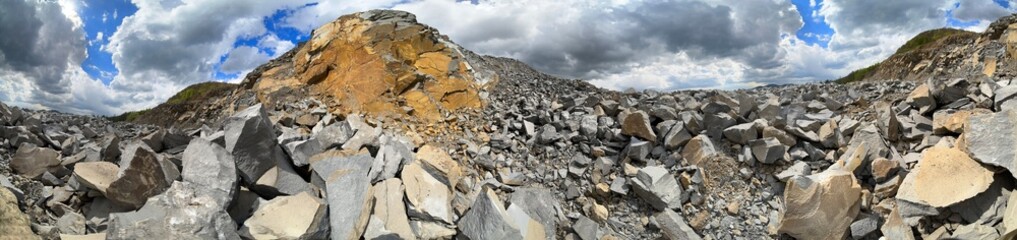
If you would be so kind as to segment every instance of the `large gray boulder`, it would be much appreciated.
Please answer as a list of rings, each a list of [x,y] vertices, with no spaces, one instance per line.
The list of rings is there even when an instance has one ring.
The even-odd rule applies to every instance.
[[[233,195],[237,188],[238,180],[237,171],[233,156],[224,148],[210,141],[200,138],[194,138],[187,146],[183,153],[182,162],[182,180],[205,186],[225,192],[229,195]]]
[[[141,207],[149,198],[160,194],[168,188],[172,183],[167,177],[170,173],[167,172],[175,170],[176,166],[163,166],[168,162],[160,160],[160,155],[156,154],[145,145],[141,144],[132,144],[128,151],[122,155],[120,169],[116,179],[108,186],[106,197],[115,202],[136,209]]]
[[[1000,112],[991,114],[976,114],[972,115],[968,118],[968,122],[965,126],[966,149],[974,159],[985,164],[1006,168],[1012,173],[1017,172],[1017,111],[1010,110]]]
[[[513,206],[518,207],[544,227],[545,231],[545,239],[551,240],[556,239],[555,230],[560,222],[564,222],[564,215],[560,206],[551,191],[547,189],[537,188],[517,188],[511,195],[509,200]]]
[[[225,195],[222,191],[197,184],[188,182],[174,182],[172,186],[163,194],[149,199],[142,208],[137,211],[111,214],[107,239],[241,239],[236,231],[237,225],[226,211],[227,205],[223,205],[221,197]]]
[[[17,173],[28,178],[36,178],[46,172],[50,168],[60,166],[60,153],[52,149],[34,146],[36,145],[24,143],[19,146],[18,150],[10,162],[10,167]]]
[[[745,144],[749,141],[758,138],[758,132],[755,123],[744,123],[729,127],[723,131],[724,137],[730,141],[740,144]]]
[[[372,207],[371,200],[372,193],[371,182],[368,176],[373,159],[369,154],[363,153],[332,151],[329,151],[313,156],[310,162],[311,168],[324,184],[325,193],[328,204],[332,239],[359,239],[365,231]]]
[[[478,196],[470,210],[458,221],[458,228],[461,234],[471,240],[489,240],[512,239],[523,239],[520,229],[514,222],[493,190],[487,188]]]
[[[638,137],[644,140],[654,142],[658,139],[652,128],[648,115],[642,111],[635,111],[627,114],[621,119],[622,131],[621,133],[625,135]]]
[[[260,205],[251,218],[246,221],[240,232],[245,238],[254,239],[325,239],[328,235],[327,205],[323,201],[304,192],[294,196],[280,196]]]
[[[631,179],[631,181],[637,194],[655,208],[659,210],[674,209],[680,208],[682,201],[681,197],[682,193],[682,189],[674,177],[664,168],[657,166],[649,166],[639,170],[635,177]]]
[[[653,215],[653,219],[661,230],[662,234],[670,239],[678,239],[697,240],[702,239],[685,221],[683,217],[670,209],[666,209]]]
[[[225,120],[225,149],[233,154],[237,167],[244,182],[248,184],[253,184],[259,179],[270,169],[276,165],[276,159],[273,153],[277,144],[273,126],[270,122],[266,111],[260,103],[241,111]]]

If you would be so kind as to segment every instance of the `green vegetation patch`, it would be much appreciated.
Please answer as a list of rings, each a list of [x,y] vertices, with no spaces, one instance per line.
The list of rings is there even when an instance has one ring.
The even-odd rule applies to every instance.
[[[968,31],[956,29],[946,28],[942,28],[938,29],[930,30],[921,33],[917,35],[913,38],[908,41],[893,54],[899,54],[911,51],[922,47],[935,42],[941,39],[952,36],[964,34],[974,34]]]
[[[197,97],[204,96],[212,92],[227,89],[233,86],[232,84],[217,82],[207,82],[191,85],[179,92],[168,100],[167,100],[166,104],[178,104],[190,101]]]

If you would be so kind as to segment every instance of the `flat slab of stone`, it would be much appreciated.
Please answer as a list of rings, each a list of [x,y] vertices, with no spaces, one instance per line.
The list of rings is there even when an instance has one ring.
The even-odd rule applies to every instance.
[[[404,188],[400,179],[396,178],[391,178],[378,183],[374,187],[374,206],[372,218],[372,223],[376,220],[385,229],[403,239],[417,239],[409,223],[404,200]]]
[[[508,214],[498,197],[492,189],[485,189],[477,198],[471,208],[458,222],[458,229],[462,235],[474,240],[518,239],[524,239],[519,227],[515,225],[514,221]]]
[[[12,239],[42,239],[34,233],[31,228],[28,216],[20,210],[18,201],[14,194],[5,188],[0,188],[0,224],[0,232],[3,237],[1,238]]]
[[[654,220],[660,228],[662,233],[670,239],[679,239],[696,240],[703,239],[685,222],[684,217],[669,209],[653,214]]]
[[[303,192],[294,196],[281,196],[262,204],[246,222],[241,230],[242,234],[253,239],[323,239],[328,237],[327,206],[322,200]]]
[[[635,111],[629,113],[621,120],[622,130],[622,134],[630,136],[635,136],[647,141],[656,142],[657,138],[656,134],[654,132],[650,122],[649,117],[644,111]]]
[[[48,168],[58,166],[60,165],[60,153],[55,150],[25,143],[20,145],[14,156],[10,161],[10,167],[17,173],[28,178],[36,178],[46,172]]]
[[[183,153],[182,160],[182,180],[206,186],[223,191],[231,195],[236,191],[238,181],[238,175],[233,156],[224,148],[212,142],[202,138],[194,138],[187,146]]]
[[[851,172],[838,170],[828,170],[817,174],[805,177],[794,177],[789,180],[786,186],[784,195],[785,205],[782,212],[780,212],[778,232],[787,234],[798,239],[839,239],[848,231],[849,227],[859,212],[859,206],[861,199],[861,187],[856,181]]]
[[[225,194],[219,190],[188,182],[178,182],[174,183],[165,193],[149,199],[142,208],[134,212],[118,213],[111,214],[107,239],[241,239],[236,231],[237,225],[226,211],[227,206],[222,205],[221,196]]]
[[[224,127],[225,147],[233,156],[243,181],[248,184],[254,183],[271,168],[275,166],[276,161],[273,153],[277,145],[274,127],[269,120],[268,114],[261,104],[257,104],[239,112],[225,120]]]
[[[970,198],[986,190],[992,184],[994,173],[969,157],[967,154],[957,149],[939,146],[935,146],[924,151],[922,159],[918,163],[916,168],[920,169],[914,183],[918,198],[934,207],[946,207]]]
[[[349,152],[333,151],[328,151],[311,157],[310,162],[311,168],[325,184],[326,200],[329,206],[329,214],[332,239],[360,239],[367,225],[371,210],[371,198],[372,192],[371,183],[368,175],[373,159],[369,154],[361,154]]]
[[[464,174],[460,164],[457,162],[441,148],[430,145],[424,145],[419,148],[415,156],[416,159],[424,169],[431,173],[441,181],[449,186],[451,190],[454,189]]]
[[[1012,173],[1017,172],[1017,111],[1008,110],[991,114],[975,114],[968,117],[968,122],[965,126],[964,135],[965,148],[972,158],[982,163],[1005,168]]]
[[[410,215],[417,218],[440,221],[450,224],[454,223],[451,204],[452,197],[450,188],[426,171],[416,163],[412,163],[404,166],[401,174],[403,182],[406,188],[406,203]]]
[[[84,162],[75,164],[73,173],[78,182],[91,189],[96,190],[105,195],[110,185],[115,179],[116,176],[119,171],[119,167],[115,164],[108,162]]]
[[[115,202],[136,209],[145,204],[149,197],[158,195],[168,188],[171,183],[167,181],[167,176],[159,157],[145,145],[134,144],[132,149],[122,154],[121,168],[119,173],[117,179],[113,181],[107,189],[106,197]]]

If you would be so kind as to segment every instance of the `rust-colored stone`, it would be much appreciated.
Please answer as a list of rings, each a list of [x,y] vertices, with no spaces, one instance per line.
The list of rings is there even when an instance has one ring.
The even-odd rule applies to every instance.
[[[291,65],[280,66],[292,70],[274,69],[267,70],[254,86],[260,99],[286,87],[300,88],[307,85],[314,93],[333,97],[340,113],[360,112],[373,115],[410,115],[426,121],[442,120],[443,112],[483,107],[479,92],[482,85],[474,75],[465,57],[454,44],[446,40],[434,29],[418,23],[412,14],[398,11],[369,11],[344,16],[313,31],[311,39],[300,46],[292,56]]]

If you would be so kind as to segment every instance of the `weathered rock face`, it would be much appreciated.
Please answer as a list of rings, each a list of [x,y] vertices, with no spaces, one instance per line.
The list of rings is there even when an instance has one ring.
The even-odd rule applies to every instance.
[[[954,148],[936,146],[925,151],[921,160],[916,167],[916,172],[911,174],[917,174],[914,185],[918,198],[934,207],[946,207],[970,198],[986,190],[993,181],[993,172],[972,159],[965,153]]]
[[[166,178],[166,173],[158,155],[152,152],[147,146],[141,145],[135,145],[133,149],[122,155],[123,159],[117,179],[112,182],[107,189],[107,198],[121,204],[135,208],[139,208],[145,204],[146,200],[150,197],[158,195],[168,188],[171,183]]]
[[[237,169],[232,155],[222,147],[207,140],[200,138],[194,138],[183,152],[182,163],[182,179],[186,181],[199,184],[220,190],[232,195],[237,187],[238,180]]]
[[[492,190],[487,189],[478,196],[469,212],[468,212],[459,220],[458,225],[459,230],[466,238],[479,240],[486,239],[524,239],[519,227],[518,227],[506,211],[502,203],[497,196]]]
[[[21,212],[18,206],[18,201],[13,193],[4,188],[0,188],[0,224],[0,235],[4,235],[0,238],[9,239],[41,239],[31,230],[28,216]]]
[[[304,192],[294,196],[286,196],[278,197],[262,205],[244,225],[240,232],[247,237],[253,239],[322,239],[327,238],[328,234],[326,206],[324,202]]]
[[[59,152],[48,148],[43,148],[28,144],[22,144],[15,155],[10,164],[12,169],[20,174],[27,177],[32,178],[38,177],[47,171],[48,168],[60,165]]]
[[[152,198],[138,211],[132,212],[112,214],[107,239],[151,239],[155,238],[176,239],[241,239],[236,231],[237,225],[226,212],[227,206],[222,205],[221,197],[223,193],[219,190],[214,189],[187,182],[175,182],[165,193]]]
[[[790,235],[798,239],[841,239],[858,213],[861,194],[861,187],[850,172],[838,170],[829,170],[822,173],[806,177],[796,177],[788,181],[784,196],[786,202],[784,209],[780,216],[780,224],[779,231]]]
[[[375,10],[344,16],[313,31],[311,38],[306,44],[301,45],[292,57],[291,62],[265,71],[254,85],[260,96],[266,96],[284,87],[297,87],[307,85],[315,92],[333,96],[340,105],[338,110],[343,113],[358,112],[380,115],[410,115],[426,120],[442,120],[442,112],[482,107],[482,103],[479,93],[483,83],[472,74],[472,68],[458,47],[439,34],[437,30],[416,22],[415,16],[406,12],[386,10]]]
[[[96,190],[103,194],[105,194],[110,185],[115,179],[116,175],[119,171],[119,167],[113,163],[105,162],[87,162],[83,163],[74,164],[74,176],[78,182],[89,188]]]
[[[966,150],[974,159],[986,164],[1002,167],[1007,169],[1012,173],[1017,172],[1017,111],[1009,110],[992,114],[978,114],[970,116],[964,130],[965,134]]]
[[[367,224],[372,207],[371,198],[373,194],[368,174],[373,160],[369,154],[359,154],[330,151],[313,156],[310,161],[311,168],[321,179],[325,185],[326,198],[329,206],[329,214],[332,239],[358,239],[362,235]]]

